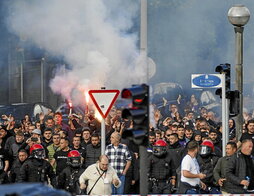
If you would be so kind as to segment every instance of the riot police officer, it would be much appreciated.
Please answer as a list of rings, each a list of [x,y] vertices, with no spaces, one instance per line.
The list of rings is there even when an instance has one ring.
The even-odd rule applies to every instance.
[[[161,140],[156,141],[153,146],[153,150],[152,154],[148,157],[149,164],[148,165],[149,183],[150,193],[155,194],[168,194],[172,192],[172,189],[175,184],[176,175],[176,171],[173,160],[172,159],[169,155],[166,148],[167,148],[167,143],[163,140],[159,139]]]
[[[42,145],[40,144],[35,144],[31,146],[30,151],[30,156],[22,166],[20,170],[20,173],[18,178],[18,182],[42,182],[47,184],[48,182],[48,178],[50,178],[51,185],[54,187],[56,186],[56,177],[52,167],[49,162],[44,159],[45,157],[45,151]]]
[[[79,183],[79,179],[80,175],[84,172],[84,169],[80,166],[82,166],[82,162],[81,155],[78,150],[72,150],[68,153],[67,164],[68,166],[59,174],[58,183],[58,188],[63,189],[75,195],[83,194],[80,189]]]
[[[205,174],[206,176],[202,181],[206,186],[207,187],[203,194],[216,194],[220,193],[218,189],[219,188],[215,186],[215,181],[213,177],[213,170],[215,167],[218,161],[219,157],[214,153],[215,149],[213,142],[209,140],[205,140],[201,143],[200,147],[199,154],[197,157],[197,160],[200,166],[200,172]]]

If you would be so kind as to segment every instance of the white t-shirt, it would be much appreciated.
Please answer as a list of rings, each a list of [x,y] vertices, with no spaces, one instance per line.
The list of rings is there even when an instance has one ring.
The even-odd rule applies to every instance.
[[[182,182],[186,182],[193,186],[199,185],[200,181],[200,179],[198,178],[187,178],[183,176],[183,170],[185,170],[191,172],[192,174],[196,174],[200,173],[200,170],[199,165],[196,158],[192,158],[190,155],[186,155],[183,159],[181,165],[181,180]]]

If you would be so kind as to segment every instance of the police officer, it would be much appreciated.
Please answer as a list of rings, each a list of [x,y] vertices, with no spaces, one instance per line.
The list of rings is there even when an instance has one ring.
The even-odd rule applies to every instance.
[[[68,153],[67,164],[68,166],[59,174],[58,181],[58,188],[63,189],[75,195],[83,194],[82,193],[80,189],[79,180],[80,175],[84,172],[84,169],[80,166],[82,166],[82,162],[81,155],[78,150],[72,150]]]
[[[206,190],[203,190],[205,191],[200,193],[212,194],[216,194],[220,193],[218,188],[220,187],[215,186],[215,180],[213,177],[213,170],[215,167],[218,161],[219,157],[214,153],[215,149],[213,142],[209,140],[205,140],[201,143],[199,151],[199,155],[197,156],[197,160],[199,164],[200,168],[200,172],[205,174],[206,176],[202,181],[206,186]]]
[[[50,178],[51,185],[54,187],[56,186],[56,177],[52,167],[49,162],[44,159],[45,157],[45,151],[42,145],[40,144],[35,144],[31,146],[30,151],[30,156],[21,167],[20,172],[18,179],[18,182],[42,182],[47,184],[48,182],[48,178]]]
[[[175,186],[176,172],[173,160],[172,160],[167,151],[167,143],[163,140],[159,139],[161,140],[156,141],[153,146],[153,152],[148,158],[149,165],[148,163],[149,184],[150,192],[153,194],[168,194],[172,192],[172,186]]]

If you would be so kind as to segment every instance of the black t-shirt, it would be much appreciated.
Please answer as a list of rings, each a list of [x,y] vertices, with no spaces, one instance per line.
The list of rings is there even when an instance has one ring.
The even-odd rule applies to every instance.
[[[9,158],[9,157],[7,153],[4,149],[4,147],[3,149],[0,145],[0,170],[3,170],[5,166],[5,161],[10,159]]]
[[[68,151],[64,151],[60,150],[61,151],[57,151],[54,155],[54,159],[56,160],[56,173],[58,176],[61,172],[62,171],[67,167],[67,158],[68,158],[67,156],[69,152],[69,149]]]
[[[253,144],[254,144],[254,134],[251,134],[247,132],[245,133],[243,133],[240,139],[241,142],[246,139],[251,139]],[[252,150],[252,154],[254,157],[254,147]]]

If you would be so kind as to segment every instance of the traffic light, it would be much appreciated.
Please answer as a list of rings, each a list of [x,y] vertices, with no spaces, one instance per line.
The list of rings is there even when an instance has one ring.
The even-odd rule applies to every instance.
[[[240,110],[240,93],[238,90],[232,91],[231,92],[230,83],[230,64],[226,64],[221,64],[216,67],[215,71],[220,73],[225,73],[225,84],[226,94],[226,98],[229,99],[229,116],[232,117],[236,116],[239,114]],[[221,99],[222,95],[222,89],[220,88],[216,90],[215,94],[220,96]]]
[[[230,100],[229,105],[229,115],[230,117],[234,117],[238,115],[240,111],[240,91],[236,90],[234,91],[229,91],[228,95]]]
[[[228,98],[227,92],[230,91],[230,82],[231,84],[230,77],[231,76],[230,71],[231,70],[230,67],[231,65],[227,63],[223,64],[221,64],[216,67],[215,71],[221,73],[219,74],[225,73],[225,80],[226,94],[226,98]],[[220,96],[221,99],[222,95],[222,89],[220,88],[216,90],[215,93],[215,94]]]
[[[222,98],[222,88],[218,88],[217,90],[216,88],[215,94],[221,97],[219,98]]]
[[[147,137],[149,129],[149,86],[145,84],[141,84],[143,85],[134,85],[130,88],[123,89],[121,93],[121,97],[127,99],[132,99],[132,106],[131,108],[127,108],[122,111],[122,118],[132,120],[133,124],[133,128],[127,129],[123,132],[122,137],[132,139],[136,144],[141,145],[146,145],[147,143]]]
[[[231,69],[231,65],[227,63],[223,64],[221,64],[216,67],[215,71],[221,73],[219,74],[225,73],[225,80],[226,94],[226,98],[230,99],[229,98],[229,96],[227,92],[229,92],[231,88],[230,86],[231,82],[231,73],[230,75]],[[216,90],[215,93],[215,94],[220,96],[221,99],[222,95],[222,91],[221,88],[220,88]]]
[[[225,79],[226,91],[229,91],[230,89],[230,78],[231,74],[230,73],[231,69],[231,65],[227,63],[223,64],[221,64],[216,67],[215,71],[221,73],[225,73]]]

